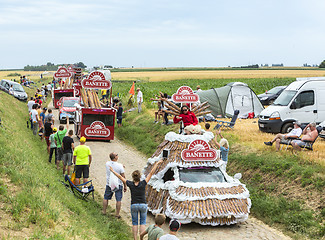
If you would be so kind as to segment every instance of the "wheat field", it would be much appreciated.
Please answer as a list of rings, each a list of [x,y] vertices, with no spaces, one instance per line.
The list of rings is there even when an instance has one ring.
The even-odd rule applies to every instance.
[[[263,78],[285,78],[308,77],[318,77],[325,76],[325,70],[315,69],[305,69],[299,70],[296,69],[292,70],[219,70],[185,71],[160,71],[138,72],[112,72],[112,80],[142,80],[151,82],[158,81],[183,80],[181,79],[236,79]]]

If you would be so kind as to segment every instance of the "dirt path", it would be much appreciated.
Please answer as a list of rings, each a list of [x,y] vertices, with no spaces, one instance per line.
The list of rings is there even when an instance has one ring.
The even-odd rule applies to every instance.
[[[225,240],[236,239],[245,239],[250,240],[261,239],[266,240],[291,239],[276,230],[271,228],[255,218],[250,217],[246,222],[237,225],[216,227],[204,226],[194,223],[183,225],[178,235],[180,239],[186,240],[195,239],[195,240],[216,239],[216,238]],[[131,172],[137,169],[142,170],[147,161],[146,157],[132,147],[129,146],[117,139],[110,142],[90,141],[86,143],[91,149],[93,157],[93,159],[90,170],[90,178],[93,179],[96,191],[103,195],[104,193],[106,182],[106,173],[105,164],[109,157],[108,158],[109,153],[114,152],[119,153],[119,162],[125,166],[126,175],[127,179],[131,179]],[[121,217],[131,226],[131,219],[129,207],[131,202],[129,188],[122,200],[122,206]],[[148,213],[147,221],[147,225],[154,223],[154,219],[151,213]],[[115,200],[113,196],[113,200],[108,203],[115,210]],[[166,233],[168,232],[168,227],[166,223],[163,228]],[[78,140],[75,136],[75,145],[78,145]],[[53,110],[56,117],[57,117],[57,110]],[[73,129],[73,124],[71,124],[70,129]]]

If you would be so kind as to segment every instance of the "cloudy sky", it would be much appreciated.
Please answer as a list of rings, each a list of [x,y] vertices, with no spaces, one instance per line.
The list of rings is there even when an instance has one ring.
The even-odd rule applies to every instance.
[[[305,63],[318,64],[325,59],[325,28],[324,24],[325,0],[319,0],[230,0],[226,1],[216,0],[203,0],[199,1],[187,0],[80,0],[51,0],[0,0],[0,69],[21,68],[27,65],[39,65],[51,62],[56,64],[82,62],[89,66],[109,64],[118,67],[209,67],[238,66],[251,64],[282,63],[287,66],[300,66]]]

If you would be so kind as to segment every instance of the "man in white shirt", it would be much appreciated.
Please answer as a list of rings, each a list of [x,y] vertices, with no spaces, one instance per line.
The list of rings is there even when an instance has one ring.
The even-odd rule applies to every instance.
[[[288,144],[288,139],[290,136],[290,139],[295,138],[299,138],[302,133],[301,124],[299,121],[295,121],[297,122],[294,122],[294,128],[287,134],[277,134],[273,140],[269,142],[264,142],[265,145],[272,146],[273,143],[276,142],[276,151],[279,151],[280,147],[280,143],[287,144]]]
[[[32,111],[32,107],[35,103],[34,99],[35,98],[31,97],[27,104],[29,113]]]
[[[31,120],[33,124],[32,128],[33,130],[33,134],[36,135],[37,135],[38,129],[38,125],[39,117],[38,113],[36,109],[37,109],[38,104],[34,104],[31,111],[29,115],[30,115]]]
[[[142,109],[141,106],[143,102],[143,95],[141,91],[140,92],[140,88],[137,88],[137,99],[138,109],[138,113],[140,113]]]
[[[124,185],[124,192],[126,192],[127,188],[126,184],[124,184],[123,183],[120,179],[118,179],[119,185],[118,189],[111,189],[110,180],[110,174],[114,174],[110,172],[110,167],[112,167],[114,171],[121,175],[121,176],[125,178],[125,174],[124,173],[125,171],[123,165],[117,162],[118,158],[118,154],[113,152],[109,156],[111,160],[106,162],[106,176],[107,180],[106,187],[104,195],[103,206],[102,214],[106,215],[106,211],[108,204],[108,200],[111,200],[114,193],[115,193],[116,205],[116,212],[115,217],[117,218],[121,218],[119,214],[120,214],[122,195],[123,197],[123,185]]]

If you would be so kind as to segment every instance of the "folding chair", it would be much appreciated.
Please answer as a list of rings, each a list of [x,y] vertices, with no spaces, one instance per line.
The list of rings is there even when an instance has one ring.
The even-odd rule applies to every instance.
[[[233,129],[234,126],[239,114],[239,110],[235,110],[234,113],[234,114],[230,122],[226,121],[224,121],[216,120],[217,124],[214,128],[215,129],[220,129],[218,128],[225,129]]]
[[[68,182],[69,185],[73,194],[78,197],[86,201],[88,201],[88,197],[91,193],[94,201],[94,187],[92,184],[92,180],[82,184],[76,185],[72,182],[68,175],[65,175],[65,181]]]

